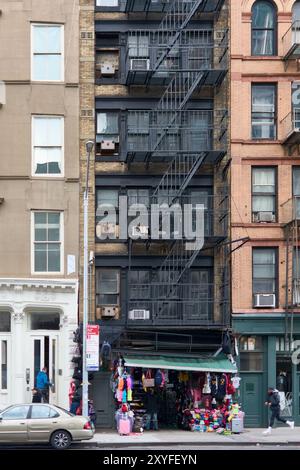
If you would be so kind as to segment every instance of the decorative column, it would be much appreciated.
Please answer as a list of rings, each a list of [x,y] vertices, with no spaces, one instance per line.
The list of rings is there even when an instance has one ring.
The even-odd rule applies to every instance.
[[[14,322],[12,341],[12,385],[13,383],[12,392],[12,403],[21,403],[25,401],[26,395],[26,391],[25,370],[24,353],[26,349],[25,346],[25,338],[23,328],[25,314],[22,309],[15,309],[12,314],[12,318]]]

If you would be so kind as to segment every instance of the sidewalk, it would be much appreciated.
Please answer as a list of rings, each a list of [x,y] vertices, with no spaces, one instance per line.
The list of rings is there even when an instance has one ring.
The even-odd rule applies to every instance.
[[[126,446],[139,446],[152,445],[152,446],[181,444],[184,445],[220,445],[235,445],[276,444],[300,444],[300,426],[293,430],[283,427],[279,428],[274,428],[272,434],[266,436],[261,433],[265,430],[261,428],[247,428],[242,434],[222,435],[214,433],[205,433],[176,430],[161,430],[156,432],[150,431],[139,434],[132,434],[128,436],[119,436],[116,431],[111,430],[103,431],[98,430],[93,439],[83,444],[90,446],[96,446],[100,448],[104,448],[108,446],[117,447],[126,444]]]

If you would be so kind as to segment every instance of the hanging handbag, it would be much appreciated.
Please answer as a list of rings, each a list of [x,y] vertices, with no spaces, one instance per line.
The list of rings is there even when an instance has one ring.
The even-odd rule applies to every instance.
[[[142,381],[144,389],[145,388],[150,388],[154,387],[155,383],[154,377],[153,379],[151,376],[151,371],[148,369]]]

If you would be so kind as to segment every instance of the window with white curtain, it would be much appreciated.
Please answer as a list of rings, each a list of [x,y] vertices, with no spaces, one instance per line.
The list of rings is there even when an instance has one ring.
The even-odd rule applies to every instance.
[[[37,81],[64,81],[64,29],[63,25],[47,24],[32,24],[32,38],[31,42],[32,52],[32,80]]]
[[[293,193],[295,217],[300,220],[300,167],[298,166],[294,166],[293,169]]]
[[[33,171],[33,175],[63,175],[63,154],[64,132],[64,118],[59,116],[33,116],[32,121],[32,149]]]
[[[141,35],[137,36],[129,36],[128,39],[129,57],[148,58],[149,56],[149,36]]]
[[[270,221],[275,221],[276,209],[276,169],[273,167],[260,167],[256,168],[252,168],[252,221],[255,222],[259,221],[263,221],[265,219],[260,215],[270,214]]]
[[[96,0],[96,6],[101,6],[99,7],[106,6],[110,6],[117,7],[119,4],[119,0]]]
[[[275,55],[276,51],[276,13],[274,5],[271,1],[266,0],[264,1],[256,1],[253,6],[252,11],[252,55],[265,55],[270,56]]]
[[[252,258],[253,264],[253,294],[275,294],[276,290],[277,276],[276,270],[277,248],[253,248],[253,254]]]
[[[276,85],[272,84],[252,84],[252,139],[275,139],[276,135]]]
[[[43,212],[37,211],[33,213],[33,234],[32,238],[33,244],[33,272],[38,273],[49,272],[54,273],[59,273],[62,271],[63,249],[63,213],[59,212]]]

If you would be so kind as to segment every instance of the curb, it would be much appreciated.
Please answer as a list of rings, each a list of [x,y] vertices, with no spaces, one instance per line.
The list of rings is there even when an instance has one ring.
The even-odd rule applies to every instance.
[[[80,443],[81,447],[95,447],[100,449],[113,448],[117,449],[124,446],[128,447],[138,447],[142,449],[147,446],[155,447],[166,446],[176,446],[178,445],[196,447],[196,446],[201,447],[209,446],[207,447],[218,446],[226,446],[230,447],[235,446],[275,446],[279,446],[283,445],[288,446],[300,446],[300,441],[295,442],[287,441],[282,441],[278,442],[270,441],[266,442],[258,441],[252,441],[254,442],[246,441],[244,442],[231,440],[231,442],[214,442],[210,441],[206,442],[202,441],[198,442],[192,441],[194,442],[150,442],[124,442],[124,444],[120,442],[118,443],[104,443],[98,442]]]

